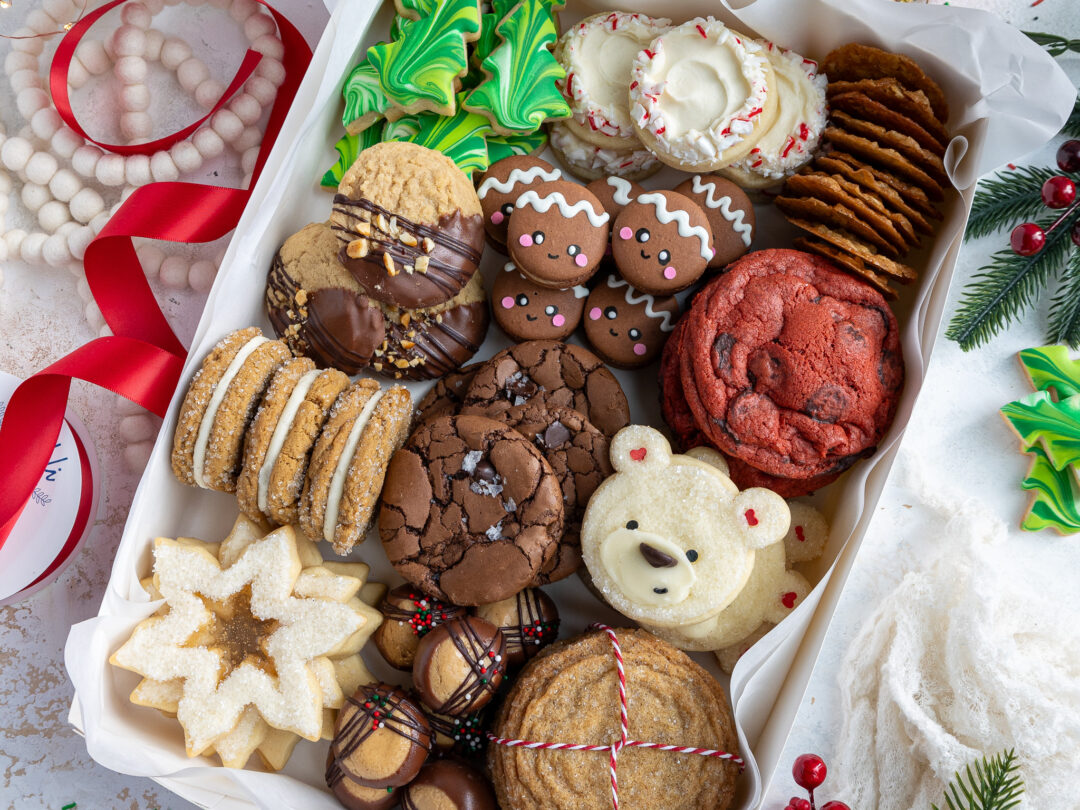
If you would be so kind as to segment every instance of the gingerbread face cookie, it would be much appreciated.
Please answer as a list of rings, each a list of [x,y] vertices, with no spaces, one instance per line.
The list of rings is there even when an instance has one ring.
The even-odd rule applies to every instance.
[[[523,273],[542,286],[558,289],[565,289],[585,282],[590,278],[604,255],[607,245],[610,218],[597,198],[585,188],[569,181],[554,181],[526,191],[515,201],[515,210],[510,220],[507,241],[511,257]]]
[[[722,267],[744,254],[751,246],[756,225],[756,218],[752,203],[747,194],[735,183],[715,175],[697,175],[675,187],[675,191],[692,199],[700,206],[708,218],[713,239],[714,256],[709,262],[709,267]]]
[[[644,187],[633,181],[617,176],[609,176],[592,181],[585,187],[594,194],[601,203],[613,222],[621,211],[640,195],[646,193]]]
[[[699,278],[713,257],[712,236],[708,218],[697,203],[682,194],[670,191],[657,191],[640,195],[618,215],[613,228],[612,250],[617,265],[623,277],[639,290],[658,295],[669,295],[687,288]]]
[[[542,159],[529,156],[512,156],[495,162],[478,179],[477,193],[482,207],[486,234],[496,244],[505,247],[507,239],[507,226],[517,198],[531,186],[561,179],[561,172]]]
[[[494,319],[503,331],[512,338],[519,341],[534,340],[558,340],[568,337],[580,324],[588,289],[580,285],[564,290],[556,290],[540,286],[519,272],[511,261],[497,277],[492,288],[492,308]]]
[[[613,273],[592,290],[586,303],[585,332],[591,346],[607,363],[622,368],[636,368],[648,364],[658,357],[678,318],[679,306],[675,296],[656,297],[636,291],[628,282]]]

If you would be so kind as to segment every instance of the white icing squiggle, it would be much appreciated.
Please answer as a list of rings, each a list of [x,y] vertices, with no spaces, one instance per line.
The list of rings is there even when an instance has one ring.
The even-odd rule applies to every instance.
[[[342,452],[337,462],[329,487],[323,525],[323,537],[328,542],[333,542],[347,475],[360,440],[373,412],[385,391],[379,390],[370,397],[361,410],[351,428]]]
[[[283,409],[273,432],[262,464],[258,474],[257,501],[259,510],[268,513],[269,486],[272,473],[299,409],[315,380],[321,372],[318,368],[306,373],[298,380]]]
[[[546,169],[542,166],[535,166],[525,169],[513,169],[504,181],[500,181],[497,177],[490,177],[483,182],[477,191],[478,198],[484,199],[488,192],[493,189],[500,193],[505,194],[517,185],[535,183],[538,178],[544,181],[554,181],[562,178],[561,172],[556,168]]]
[[[661,320],[660,329],[664,332],[672,332],[675,325],[671,323],[672,313],[668,311],[658,311],[654,310],[655,298],[647,293],[639,293],[626,281],[614,275],[609,275],[607,279],[607,285],[614,290],[626,286],[625,301],[632,306],[645,301],[645,312],[648,317]]]
[[[753,227],[748,223],[744,222],[744,213],[743,209],[731,210],[732,199],[727,196],[716,197],[716,183],[702,183],[700,175],[695,175],[692,180],[692,187],[695,194],[706,194],[705,203],[710,209],[718,209],[724,219],[731,223],[734,231],[740,235],[745,247],[751,246]]]
[[[541,213],[545,213],[550,210],[552,206],[557,206],[563,217],[570,219],[580,213],[585,213],[590,223],[595,227],[599,227],[608,222],[610,216],[605,212],[597,212],[588,200],[581,200],[573,204],[569,203],[561,192],[552,192],[542,197],[534,190],[530,190],[519,196],[515,203],[515,208],[530,207]]]
[[[627,180],[623,178],[614,176],[607,177],[607,183],[614,189],[613,200],[618,204],[622,206],[626,206],[630,204],[632,200],[629,195],[632,190],[632,184]]]
[[[577,285],[572,288],[575,298],[587,298],[590,292],[587,286],[581,285]]]
[[[653,192],[638,196],[637,202],[643,204],[650,204],[654,206],[656,219],[662,224],[668,224],[673,221],[677,222],[679,237],[686,238],[697,236],[701,244],[700,254],[707,262],[713,258],[714,253],[709,245],[710,233],[703,226],[692,226],[689,221],[689,212],[679,209],[668,211],[666,203],[666,198],[660,193]]]

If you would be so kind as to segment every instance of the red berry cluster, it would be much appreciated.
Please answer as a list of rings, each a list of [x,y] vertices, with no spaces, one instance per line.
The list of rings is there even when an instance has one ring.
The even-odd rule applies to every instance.
[[[1062,175],[1049,178],[1042,186],[1041,197],[1044,204],[1053,209],[1068,209],[1046,230],[1035,223],[1023,223],[1014,228],[1010,236],[1010,244],[1014,252],[1021,256],[1031,256],[1040,252],[1045,245],[1047,235],[1068,219],[1080,205],[1077,195],[1076,184],[1071,178]],[[1071,173],[1080,172],[1080,140],[1069,140],[1062,144],[1056,155],[1057,165],[1061,171]],[[1075,245],[1080,246],[1080,219],[1073,223],[1070,237]]]
[[[803,754],[796,758],[792,770],[794,781],[801,787],[808,791],[809,798],[792,797],[784,810],[819,810],[814,800],[814,790],[821,786],[825,780],[827,772],[826,764],[820,756],[813,754]],[[839,801],[829,801],[820,807],[820,810],[850,810],[848,805]]]

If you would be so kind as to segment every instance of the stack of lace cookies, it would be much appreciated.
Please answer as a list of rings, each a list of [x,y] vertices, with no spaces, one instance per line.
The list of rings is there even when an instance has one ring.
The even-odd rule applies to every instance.
[[[218,544],[187,538],[157,538],[153,545],[153,575],[141,583],[153,600],[165,600],[158,610],[136,626],[130,637],[109,659],[111,664],[143,676],[130,701],[176,717],[183,728],[187,756],[216,754],[226,767],[243,767],[254,752],[269,769],[282,769],[299,739],[331,738],[337,712],[360,685],[374,681],[358,653],[382,619],[375,607],[384,594],[384,586],[365,582],[369,567],[362,563],[324,562],[315,544],[288,526],[265,535],[258,525],[239,516],[230,534]]]
[[[309,538],[326,540],[343,556],[364,538],[377,502],[389,459],[405,440],[412,417],[411,394],[400,385],[384,390],[371,378],[351,383],[345,373],[332,369],[318,369],[310,358],[294,358],[285,342],[267,339],[257,327],[251,327],[228,334],[210,351],[192,380],[179,412],[172,453],[172,469],[181,483],[236,494],[242,512],[263,527],[298,524]]]

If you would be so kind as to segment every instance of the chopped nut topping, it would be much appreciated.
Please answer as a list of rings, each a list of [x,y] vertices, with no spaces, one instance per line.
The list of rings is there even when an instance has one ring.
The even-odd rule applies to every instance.
[[[389,224],[386,219],[384,215],[380,213],[381,214],[377,214],[374,221],[377,228],[384,232],[389,232]]]
[[[423,251],[428,254],[432,252],[435,242],[429,237],[424,237],[422,244]]]
[[[394,361],[395,366],[400,369],[405,369],[410,367],[410,362],[402,358]]]
[[[365,221],[359,221],[356,226],[356,231],[359,235],[364,236],[370,236],[371,232],[371,225],[369,221],[363,220]]]
[[[416,343],[410,340],[402,340],[401,343],[403,349],[410,350],[416,347]]]
[[[346,253],[349,258],[358,259],[366,257],[369,251],[369,244],[367,240],[362,238],[358,238],[350,242],[346,248]]]
[[[295,295],[295,301],[298,305],[302,306],[306,303],[308,299],[308,295],[305,289],[298,289]]]
[[[418,256],[415,261],[415,269],[420,272],[425,273],[427,272],[429,264],[429,260],[427,256]]]
[[[383,364],[380,362],[377,362],[373,363],[373,369],[377,372],[381,372],[383,369]]]
[[[399,240],[404,244],[410,247],[415,247],[417,244],[417,239],[413,234],[407,231],[402,231],[399,235]]]
[[[395,266],[393,258],[389,253],[383,253],[383,263],[385,268],[390,276],[396,276],[398,271]]]

